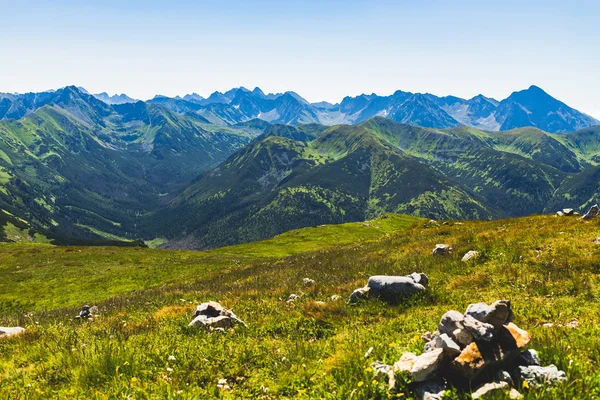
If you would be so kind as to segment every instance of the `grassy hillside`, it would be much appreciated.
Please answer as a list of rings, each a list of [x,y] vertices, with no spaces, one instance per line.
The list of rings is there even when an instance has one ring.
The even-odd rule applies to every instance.
[[[303,229],[266,241],[201,252],[121,248],[54,247],[45,245],[3,244],[0,262],[0,325],[24,324],[28,330],[22,337],[0,340],[0,392],[11,398],[237,398],[389,398],[385,385],[374,381],[369,365],[374,359],[393,364],[404,351],[422,351],[421,333],[435,329],[441,315],[449,309],[464,310],[469,303],[507,298],[512,301],[518,325],[534,334],[531,346],[538,350],[543,364],[553,363],[567,372],[568,383],[554,388],[519,388],[528,399],[597,398],[600,394],[600,379],[596,372],[600,366],[600,294],[598,261],[600,246],[593,242],[600,234],[599,221],[543,216],[491,221],[466,221],[435,224],[410,217],[393,216],[365,223]],[[393,306],[374,300],[350,306],[345,303],[350,292],[375,274],[406,274],[415,271],[427,273],[431,288],[425,296]],[[217,300],[235,311],[249,326],[224,333],[209,333],[187,327],[194,306],[207,300]],[[83,302],[97,304],[102,315],[93,322],[77,323],[71,319]],[[446,258],[429,255],[436,242],[453,245],[454,253]],[[468,250],[479,250],[483,255],[477,262],[461,263],[460,258]],[[232,389],[226,392],[215,387],[219,379],[226,379]],[[292,292],[302,296],[295,303],[284,302]],[[302,278],[316,279],[316,286],[304,286]],[[578,319],[576,328],[559,326]],[[541,326],[548,322],[555,324],[551,329]]]
[[[497,133],[491,133],[463,126],[451,129],[430,129],[398,123],[378,116],[358,125],[340,125],[328,128],[308,125],[295,127],[272,125],[250,145],[234,154],[217,168],[200,176],[154,217],[144,222],[150,224],[144,230],[163,232],[171,248],[208,248],[267,238],[286,230],[325,223],[337,223],[374,218],[387,212],[402,213],[431,218],[491,219],[537,214],[567,207],[581,209],[600,201],[594,174],[593,154],[588,131],[562,135],[549,134],[534,128],[525,128]]]
[[[238,129],[208,125],[206,120],[195,114],[181,115],[159,105],[140,102],[110,106],[72,87],[67,87],[56,92],[56,98],[20,119],[0,121],[0,208],[28,222],[31,226],[58,236],[92,239],[120,240],[141,237],[154,239],[154,232],[144,234],[138,228],[140,219],[148,212],[158,207],[169,193],[175,191],[207,169],[215,166],[259,134]],[[0,237],[7,237],[2,231],[7,229],[0,223]]]

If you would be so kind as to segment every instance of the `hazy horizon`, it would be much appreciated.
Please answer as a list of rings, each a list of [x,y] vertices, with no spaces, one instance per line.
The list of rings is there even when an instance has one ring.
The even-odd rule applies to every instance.
[[[105,2],[100,4],[60,1],[49,4],[40,1],[2,2],[5,34],[0,39],[0,47],[7,61],[0,64],[0,92],[34,92],[74,85],[83,87],[92,93],[126,94],[137,99],[146,100],[160,94],[172,97],[195,92],[205,97],[216,91],[225,91],[234,87],[260,88],[267,93],[294,91],[311,102],[326,101],[337,103],[346,95],[371,94],[388,95],[397,90],[469,98],[480,94],[500,100],[517,91],[535,84],[564,103],[600,119],[600,80],[594,79],[600,58],[595,17],[600,14],[600,5],[591,1],[578,1],[567,4],[557,1],[534,1],[523,4],[511,0],[498,5],[471,1],[393,2],[389,1],[359,2],[278,2],[267,0],[246,3],[237,0],[226,3],[181,1],[171,5],[157,1]]]

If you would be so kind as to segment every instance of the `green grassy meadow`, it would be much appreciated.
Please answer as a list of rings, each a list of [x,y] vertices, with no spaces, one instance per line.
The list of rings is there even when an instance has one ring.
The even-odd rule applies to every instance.
[[[192,399],[205,398],[320,399],[411,398],[408,382],[395,394],[388,393],[386,384],[374,380],[370,365],[376,359],[392,365],[405,351],[422,352],[421,334],[435,329],[442,313],[453,308],[463,312],[469,303],[506,298],[512,300],[516,324],[534,334],[530,347],[538,350],[543,365],[553,363],[567,372],[568,382],[553,388],[520,388],[526,399],[600,398],[600,318],[600,246],[593,241],[600,236],[600,223],[576,218],[545,216],[489,221],[450,221],[444,225],[413,217],[389,215],[370,222],[308,228],[292,231],[269,240],[200,252],[121,247],[60,247],[42,244],[4,244],[0,246],[0,326],[22,325],[28,329],[23,335],[0,340],[0,398],[21,399],[56,398],[117,399],[121,398]],[[414,271],[427,273],[431,284],[426,295],[392,306],[377,300],[347,306],[348,295],[374,274],[407,274]],[[249,325],[222,333],[210,333],[187,326],[196,305],[209,300],[220,301]],[[85,303],[98,305],[101,315],[93,321],[78,322],[71,319]],[[429,255],[437,242],[451,244],[455,250],[448,258]],[[459,260],[468,249],[482,252],[480,260],[464,264]],[[302,296],[294,303],[285,303],[291,292]],[[216,388],[220,379],[226,379],[230,390]],[[316,286],[304,286],[304,277],[315,279]],[[560,326],[577,319],[576,328]],[[541,325],[549,322],[555,325],[549,329]],[[449,398],[461,398],[455,392]]]

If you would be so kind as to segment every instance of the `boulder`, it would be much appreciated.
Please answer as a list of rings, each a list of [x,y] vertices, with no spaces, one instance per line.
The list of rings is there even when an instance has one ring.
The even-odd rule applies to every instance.
[[[367,286],[369,289],[369,294],[377,296],[390,301],[398,301],[404,298],[426,290],[426,288],[422,283],[417,283],[412,275],[406,276],[385,276],[373,276],[369,278]],[[414,274],[419,276],[419,280],[425,283],[427,279],[420,276],[420,274]]]
[[[361,300],[367,299],[369,296],[370,289],[367,285],[365,287],[354,290],[349,299],[348,303],[355,303]]]
[[[511,321],[514,317],[513,313],[511,309],[510,301],[506,300],[499,300],[489,305],[482,302],[469,305],[465,313],[466,316],[470,316],[481,322],[488,323],[497,328]]]
[[[394,372],[392,369],[392,366],[379,362],[375,362],[371,364],[371,368],[373,369],[374,379],[380,382],[388,382],[388,388],[390,391],[394,390],[396,384]]]
[[[447,244],[436,244],[436,245],[432,252],[432,255],[442,256],[447,255],[452,251],[452,247]]]
[[[464,327],[468,332],[472,334],[475,340],[492,341],[494,337],[494,331],[495,329],[493,325],[480,321],[476,319],[469,315],[466,315],[461,322]]]
[[[217,329],[218,328],[225,329],[230,329],[233,325],[233,321],[231,317],[224,315],[219,316],[215,317],[208,317],[204,315],[200,315],[190,322],[189,326],[203,326],[207,328]]]
[[[517,377],[519,381],[524,381],[533,386],[537,386],[549,384],[555,384],[567,379],[565,372],[560,370],[554,365],[550,365],[545,367],[532,365],[530,366],[519,366],[517,372]]]
[[[83,320],[87,320],[91,319],[98,314],[98,308],[95,306],[90,307],[89,305],[84,305],[78,314],[74,318],[74,319]]]
[[[562,212],[565,216],[569,216],[573,215],[574,210],[571,208],[564,208],[563,210],[562,208]]]
[[[520,328],[511,322],[501,328],[498,333],[498,340],[506,349],[510,346],[514,346],[519,349],[524,348],[531,340],[532,336],[526,331]]]
[[[408,373],[410,374],[418,357],[414,353],[406,352],[401,357],[397,362],[393,364],[392,369],[395,373]]]
[[[521,399],[522,395],[508,383],[503,381],[498,382],[493,382],[487,383],[478,388],[475,392],[472,393],[472,398],[475,399],[496,398],[503,393],[507,395],[509,399]]]
[[[557,215],[557,216],[561,217],[566,215],[561,211],[557,211],[556,213]]]
[[[475,399],[485,398],[487,396],[491,397],[496,396],[500,393],[508,392],[510,389],[510,385],[506,382],[502,381],[500,382],[493,382],[487,383],[478,388],[475,392],[472,393],[472,398]]]
[[[586,220],[591,219],[599,215],[600,213],[600,208],[597,203],[596,205],[591,206],[589,210],[582,216],[582,219]]]
[[[464,317],[462,313],[454,310],[450,310],[443,315],[438,325],[438,330],[441,334],[445,333],[452,336],[453,338],[453,334],[456,329],[463,329],[462,321]]]
[[[443,358],[444,353],[443,349],[439,348],[422,354],[416,359],[411,372],[414,381],[419,382],[425,381],[429,377],[435,374],[440,363]]]
[[[289,303],[293,302],[299,298],[299,296],[295,294],[291,293],[286,301],[288,303]]]
[[[473,261],[478,259],[480,257],[480,253],[479,252],[474,250],[471,250],[464,254],[464,255],[461,260],[463,262],[467,262],[473,260]]]
[[[303,278],[303,284],[306,286],[311,286],[316,284],[315,280],[314,280],[310,278]]]
[[[521,353],[518,357],[516,361],[520,366],[539,366],[540,364],[539,358],[536,350],[532,349],[530,349]]]
[[[445,396],[446,386],[443,382],[436,380],[429,380],[420,383],[414,388],[415,398],[419,400],[442,400]]]
[[[453,340],[446,334],[442,334],[436,337],[435,342],[435,348],[439,348],[443,349],[446,355],[450,356],[457,355],[461,353],[461,349],[457,343]]]
[[[412,274],[408,275],[414,282],[423,285],[424,287],[428,287],[428,278],[426,274],[413,272]]]
[[[454,331],[453,331],[452,335],[454,338],[456,343],[457,343],[463,348],[467,346],[474,341],[474,336],[466,329],[461,329],[459,328]]]
[[[25,331],[25,328],[19,327],[0,327],[0,338],[13,336],[21,334]]]
[[[220,303],[213,301],[209,301],[198,306],[192,317],[193,319],[188,326],[202,326],[215,329],[217,328],[226,329],[232,327],[234,323],[240,324],[246,327],[245,323],[237,317],[233,311],[225,308]]]

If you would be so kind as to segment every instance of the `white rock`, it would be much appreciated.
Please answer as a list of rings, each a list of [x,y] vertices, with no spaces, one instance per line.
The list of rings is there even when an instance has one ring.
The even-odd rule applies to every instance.
[[[479,258],[480,254],[478,251],[471,250],[464,254],[464,255],[461,260],[463,262],[467,262],[471,260],[476,260]]]
[[[8,337],[18,335],[24,332],[26,328],[18,327],[0,327],[0,337]]]
[[[435,349],[431,351],[424,353],[417,358],[411,372],[414,381],[419,382],[425,381],[429,376],[436,372],[440,362],[442,360],[444,351],[443,349]]]

